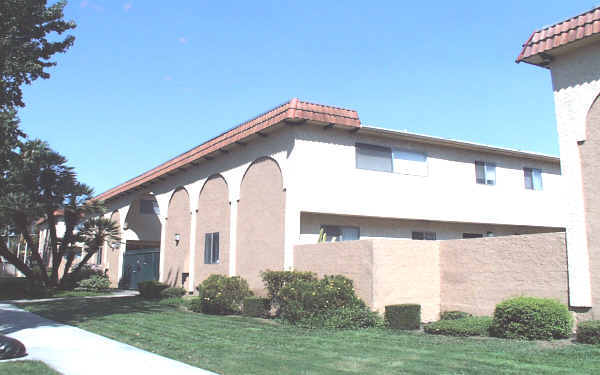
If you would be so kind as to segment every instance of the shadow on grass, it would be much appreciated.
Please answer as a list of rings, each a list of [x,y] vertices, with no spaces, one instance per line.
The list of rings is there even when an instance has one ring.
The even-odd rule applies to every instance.
[[[53,321],[71,325],[88,320],[117,314],[140,313],[148,313],[148,314],[173,310],[173,307],[160,305],[155,301],[144,300],[142,297],[135,296],[133,297],[126,297],[99,299],[84,299],[52,301],[33,304],[19,305],[19,307]],[[32,328],[40,325],[32,322],[32,326],[26,328]]]

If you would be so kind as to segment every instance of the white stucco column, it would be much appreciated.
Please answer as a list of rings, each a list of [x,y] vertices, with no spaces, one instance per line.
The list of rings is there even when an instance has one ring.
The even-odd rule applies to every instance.
[[[166,242],[166,230],[167,222],[168,218],[160,214],[159,218],[161,225],[160,251],[159,270],[159,281],[164,282],[166,281],[164,273],[165,260]]]
[[[292,270],[294,266],[294,246],[298,243],[300,236],[300,212],[297,208],[292,194],[286,188],[285,216],[284,231],[285,231],[284,242],[284,270]]]
[[[193,292],[196,284],[195,277],[195,257],[196,243],[197,239],[196,236],[197,214],[197,210],[193,209],[190,213],[191,215],[190,226],[191,224],[190,233],[190,240],[189,244],[190,248],[189,263],[189,268],[188,270],[189,274],[188,291]]]
[[[237,244],[237,227],[238,205],[238,199],[232,199],[230,202],[230,224],[229,233],[230,237],[229,242],[229,276],[235,276],[236,274]]]

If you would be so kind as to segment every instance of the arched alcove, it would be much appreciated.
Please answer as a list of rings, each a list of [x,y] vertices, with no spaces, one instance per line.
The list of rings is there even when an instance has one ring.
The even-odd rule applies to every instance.
[[[195,284],[199,284],[211,274],[222,274],[227,275],[229,271],[230,227],[230,211],[228,186],[224,178],[220,175],[215,175],[207,179],[199,195],[196,229],[195,272]]]
[[[281,171],[276,161],[267,157],[258,159],[249,166],[243,178],[240,189],[240,198],[238,208],[237,231],[237,273],[248,280],[251,288],[259,293],[263,291],[263,284],[259,273],[267,269],[276,270],[282,270],[284,263],[284,224],[285,196]]]
[[[169,202],[166,226],[164,253],[160,255],[164,258],[164,274],[161,279],[165,282],[173,286],[188,287],[187,282],[189,274],[190,234],[191,217],[190,210],[190,202],[188,192],[183,188],[179,188],[173,194]]]

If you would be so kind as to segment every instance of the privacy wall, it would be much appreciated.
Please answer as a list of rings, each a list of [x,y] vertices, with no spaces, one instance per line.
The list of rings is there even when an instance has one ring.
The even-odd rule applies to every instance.
[[[341,274],[353,280],[357,293],[372,309],[383,312],[386,305],[406,303],[417,303],[422,305],[422,320],[426,322],[437,320],[442,311],[459,310],[478,315],[492,315],[496,304],[507,298],[521,295],[554,298],[566,304],[568,300],[568,282],[565,237],[563,232],[460,240],[424,241],[382,239],[300,245],[294,247],[294,264],[296,270],[312,271],[320,275],[329,274]]]
[[[441,311],[458,310],[478,315],[491,315],[497,303],[509,297],[524,295],[559,299],[563,303],[568,304],[568,281],[565,236],[563,232],[475,239],[440,241],[441,293]]]

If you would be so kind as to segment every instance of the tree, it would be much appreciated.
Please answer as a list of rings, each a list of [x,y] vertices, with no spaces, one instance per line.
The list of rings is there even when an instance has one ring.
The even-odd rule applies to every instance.
[[[83,266],[92,258],[105,243],[119,242],[121,241],[119,228],[118,224],[107,218],[100,217],[96,218],[91,218],[84,222],[79,234],[81,241],[86,245],[86,254],[82,260],[73,271],[73,275],[80,271]],[[65,274],[66,274],[71,264],[67,263],[65,270]]]
[[[28,84],[39,78],[47,79],[51,76],[46,69],[57,64],[49,59],[57,53],[62,53],[72,46],[75,38],[71,35],[67,35],[62,40],[56,36],[76,27],[75,22],[63,20],[63,12],[66,2],[60,1],[48,7],[46,0],[1,0],[0,5],[0,109],[5,110],[17,107],[24,107],[21,88],[22,84]]]
[[[39,269],[38,273],[10,252],[3,240],[0,244],[0,254],[29,278],[39,279],[45,285],[55,286],[59,284],[58,270],[66,254],[69,268],[73,260],[72,249],[82,241],[87,241],[87,237],[77,233],[76,228],[85,219],[99,214],[102,210],[101,202],[93,200],[93,190],[86,185],[78,182],[72,168],[67,165],[64,157],[51,149],[46,143],[38,140],[32,140],[21,143],[17,156],[5,171],[7,190],[0,198],[0,225],[11,228],[11,232],[22,236],[32,250],[31,254],[33,263]],[[50,277],[48,277],[46,264],[35,249],[39,248],[32,235],[32,223],[39,218],[43,218],[48,228],[49,237],[48,246],[52,260]],[[65,230],[63,236],[59,237],[56,229],[57,219],[55,213],[60,210],[64,218]],[[109,236],[113,233],[101,222],[93,221],[98,225],[102,224],[99,231],[104,236]]]

